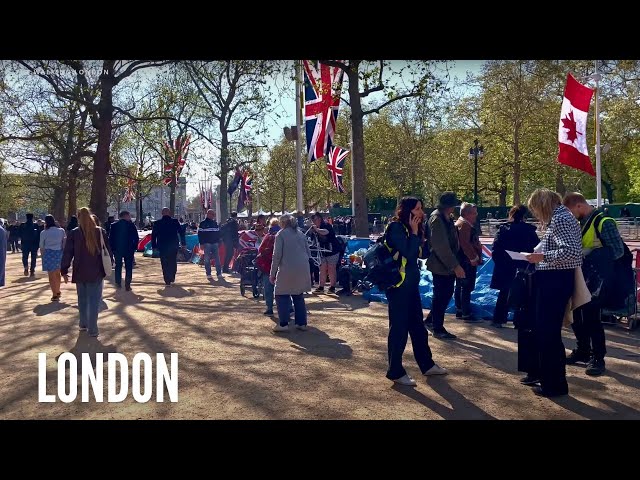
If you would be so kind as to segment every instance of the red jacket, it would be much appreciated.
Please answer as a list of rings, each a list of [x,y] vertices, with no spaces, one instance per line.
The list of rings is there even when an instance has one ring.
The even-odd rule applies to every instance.
[[[267,234],[263,239],[260,245],[256,259],[256,264],[261,271],[267,274],[271,273],[270,272],[275,242],[275,234]]]

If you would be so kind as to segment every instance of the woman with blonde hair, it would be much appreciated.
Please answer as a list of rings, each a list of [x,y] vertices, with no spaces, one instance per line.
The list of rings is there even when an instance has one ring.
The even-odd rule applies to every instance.
[[[102,248],[106,248],[110,255],[109,243],[103,230],[95,224],[89,209],[85,207],[80,209],[78,216],[79,227],[70,232],[66,242],[62,262],[61,272],[66,284],[68,280],[68,271],[73,261],[72,283],[76,284],[78,299],[78,305],[80,314],[79,327],[80,331],[88,331],[90,336],[97,337],[99,333],[97,322],[99,306],[102,298],[103,282],[104,277],[111,272],[105,272],[101,256]]]
[[[565,366],[565,348],[562,341],[561,333],[566,306],[573,293],[575,281],[575,269],[581,267],[582,261],[581,231],[579,224],[569,209],[563,206],[561,197],[556,193],[547,189],[538,189],[533,192],[528,201],[528,207],[536,218],[541,222],[543,237],[535,252],[525,255],[528,261],[536,265],[536,270],[533,278],[534,296],[532,300],[535,304],[533,326],[538,364],[538,371],[529,371],[527,384],[534,385],[539,381],[540,386],[534,387],[534,393],[541,396],[550,397],[568,394]]]
[[[284,215],[280,217],[281,230],[276,234],[270,273],[270,282],[275,286],[274,291],[278,310],[279,324],[272,329],[276,332],[288,332],[290,307],[292,300],[295,313],[295,326],[300,330],[307,330],[307,314],[304,299],[304,293],[311,290],[311,280],[308,274],[310,251],[306,236],[298,230],[296,220],[291,215]]]

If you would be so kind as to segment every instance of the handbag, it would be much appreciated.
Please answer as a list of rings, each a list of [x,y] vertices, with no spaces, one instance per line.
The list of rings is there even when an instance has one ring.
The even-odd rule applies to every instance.
[[[524,269],[518,269],[509,290],[507,303],[509,308],[518,311],[525,310],[531,300],[533,289],[533,279],[534,269],[529,270],[531,265],[529,265]]]
[[[106,247],[103,234],[100,229],[99,236],[100,234],[101,250],[101,258],[105,274],[105,276],[111,275],[112,270],[112,266],[111,257],[109,251]]]

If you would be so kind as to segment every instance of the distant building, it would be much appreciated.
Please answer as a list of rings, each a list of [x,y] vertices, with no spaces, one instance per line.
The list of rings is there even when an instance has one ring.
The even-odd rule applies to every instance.
[[[150,215],[154,219],[158,219],[162,216],[161,212],[162,208],[170,206],[170,187],[162,185],[153,187],[150,193],[142,200],[143,217]],[[181,216],[186,217],[188,212],[187,191],[186,192],[187,182],[186,177],[180,177],[176,188],[174,217],[179,217]],[[117,217],[118,210],[126,210],[130,212],[132,217],[136,217],[137,207],[137,199],[132,202],[120,203],[119,205],[111,203],[108,207],[108,214],[113,215]]]

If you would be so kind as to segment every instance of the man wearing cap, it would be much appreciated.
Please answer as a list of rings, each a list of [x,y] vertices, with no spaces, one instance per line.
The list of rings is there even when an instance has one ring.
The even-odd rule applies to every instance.
[[[429,219],[429,225],[431,233],[430,255],[427,261],[427,269],[432,272],[433,280],[433,293],[432,308],[426,326],[432,329],[434,337],[442,339],[455,339],[456,336],[448,332],[444,327],[444,316],[448,305],[454,293],[455,281],[456,277],[462,279],[466,277],[464,269],[460,265],[458,258],[459,247],[458,232],[453,222],[452,215],[455,208],[460,203],[454,192],[445,192],[441,195],[437,209],[433,211]]]

